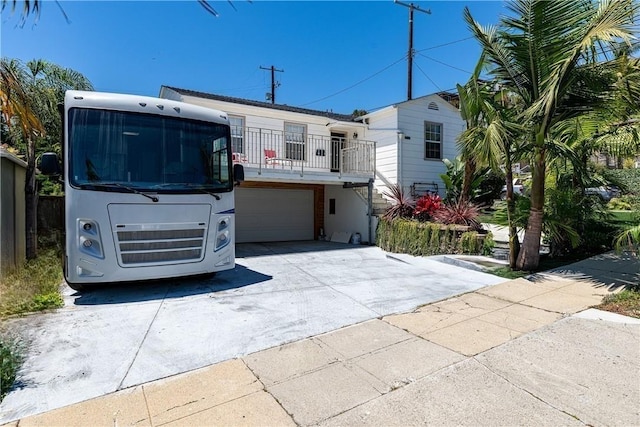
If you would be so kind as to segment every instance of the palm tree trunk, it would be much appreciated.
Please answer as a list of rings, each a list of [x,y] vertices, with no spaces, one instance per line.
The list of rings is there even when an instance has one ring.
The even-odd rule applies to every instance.
[[[517,234],[517,228],[514,222],[515,212],[515,204],[513,186],[513,176],[511,159],[509,154],[507,154],[507,158],[505,163],[506,171],[506,192],[507,216],[509,227],[509,264],[511,269],[516,270],[516,263],[520,250],[520,243]],[[507,146],[506,152],[510,153],[510,146]]]
[[[540,258],[540,242],[542,231],[544,208],[544,200],[545,178],[546,167],[545,162],[545,149],[538,144],[534,150],[534,161],[532,173],[531,202],[531,209],[520,253],[517,260],[516,269],[530,271],[537,269]],[[538,135],[538,140],[543,139],[543,136]]]
[[[35,149],[36,142],[33,138],[27,137],[27,163],[25,187],[25,204],[26,244],[26,258],[30,260],[37,257],[37,206],[38,196],[36,184]]]
[[[461,197],[465,202],[471,200],[471,184],[473,180],[474,175],[476,171],[476,161],[469,156],[465,160],[465,167],[463,181],[462,192]]]

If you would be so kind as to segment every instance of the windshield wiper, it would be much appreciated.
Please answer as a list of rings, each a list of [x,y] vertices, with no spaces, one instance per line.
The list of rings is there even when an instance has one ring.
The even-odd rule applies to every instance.
[[[209,190],[201,185],[194,184],[190,183],[164,183],[166,184],[161,184],[154,186],[154,188],[171,187],[178,187],[182,186],[186,189],[191,189],[196,190],[202,193],[211,195],[217,200],[221,200],[220,196],[211,190]]]
[[[132,193],[139,194],[150,199],[154,202],[158,202],[159,198],[156,196],[144,193],[132,187],[127,186],[120,183],[93,183],[89,184],[83,184],[80,188],[93,188],[97,189],[102,188],[112,188],[116,187],[125,189]]]
[[[186,184],[188,187],[197,190],[201,191],[200,192],[208,194],[212,196],[217,200],[219,200],[221,199],[219,195],[210,190],[208,190],[205,188],[201,186],[197,186],[192,184]]]

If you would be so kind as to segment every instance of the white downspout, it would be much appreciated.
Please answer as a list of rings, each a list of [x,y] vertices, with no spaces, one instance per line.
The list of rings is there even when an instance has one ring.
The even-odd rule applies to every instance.
[[[402,167],[403,158],[402,157],[403,154],[402,149],[402,143],[404,139],[404,134],[402,131],[398,131],[397,136],[398,147],[397,172],[398,184],[402,190],[404,190],[403,186]]]

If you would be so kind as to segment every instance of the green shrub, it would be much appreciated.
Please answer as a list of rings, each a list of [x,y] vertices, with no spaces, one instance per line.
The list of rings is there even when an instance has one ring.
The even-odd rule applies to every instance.
[[[19,345],[15,340],[0,336],[0,402],[13,386],[17,372],[22,362],[22,353]]]
[[[602,169],[602,174],[607,181],[619,187],[626,193],[640,195],[640,169]]]
[[[398,253],[405,253],[418,256],[445,254],[490,254],[494,244],[490,234],[480,234],[476,231],[469,231],[467,227],[452,225],[446,226],[434,223],[424,223],[413,220],[397,219],[390,221],[380,219],[376,233],[377,239],[376,244],[386,251]]]
[[[632,210],[632,207],[630,203],[625,201],[621,198],[612,198],[608,203],[607,205],[608,209],[615,210]]]

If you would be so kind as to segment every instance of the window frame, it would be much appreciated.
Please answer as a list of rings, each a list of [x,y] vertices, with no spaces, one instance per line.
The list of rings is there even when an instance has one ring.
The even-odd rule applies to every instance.
[[[430,121],[424,121],[424,160],[442,160],[443,156],[443,134],[444,128],[443,123],[436,122]],[[427,136],[428,133],[433,135],[435,132],[430,128],[428,132],[428,127],[434,125],[439,127],[439,140],[432,139],[428,139]],[[433,151],[433,147],[429,147],[429,144],[438,145],[438,157],[430,156],[429,153]]]
[[[232,153],[238,153],[245,154],[245,138],[244,138],[246,126],[246,116],[239,115],[235,114],[228,114],[230,129],[231,141]],[[233,129],[237,126],[231,124],[231,119],[240,119],[242,124],[241,125],[241,134],[238,136],[234,135]],[[236,140],[240,139],[239,143],[240,150],[237,150]]]
[[[306,161],[306,145],[308,133],[307,132],[307,123],[284,121],[284,143],[285,153],[284,158],[294,161]],[[303,128],[302,135],[302,141],[300,142],[288,138],[289,134],[298,134],[287,130],[287,126],[299,126]]]

